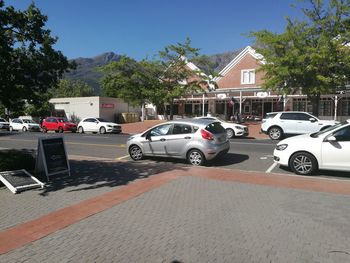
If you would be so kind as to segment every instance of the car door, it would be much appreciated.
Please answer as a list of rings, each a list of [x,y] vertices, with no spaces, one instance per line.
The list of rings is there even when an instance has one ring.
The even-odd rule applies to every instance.
[[[350,153],[350,125],[340,129],[331,134],[336,138],[336,141],[329,141],[325,140],[322,144],[322,149],[321,153],[322,163],[323,168],[328,169],[334,169],[345,170],[350,171],[350,163],[349,159]]]
[[[21,130],[22,128],[19,122],[19,119],[14,119],[11,121],[11,125],[13,129],[14,130]]]
[[[280,117],[280,120],[278,124],[280,125],[283,130],[284,133],[289,134],[294,134],[298,133],[297,130],[297,117],[296,113],[282,113]]]
[[[90,132],[94,131],[95,122],[94,124],[95,119],[91,118],[87,118],[89,119],[85,119],[83,122],[83,127],[84,131]]]
[[[145,154],[146,155],[157,155],[161,156],[166,154],[166,143],[165,143],[168,138],[169,134],[171,130],[172,124],[164,124],[156,127],[150,130],[145,136],[143,141],[141,141],[142,147]]]
[[[189,141],[193,138],[192,130],[192,126],[187,124],[175,123],[172,129],[171,134],[167,136],[167,141],[166,139],[165,144],[166,154],[172,156],[181,156],[186,149],[186,146]]]
[[[302,134],[315,132],[319,131],[321,127],[319,125],[318,119],[315,117],[306,113],[296,113],[297,117],[298,117],[297,126],[297,133]]]

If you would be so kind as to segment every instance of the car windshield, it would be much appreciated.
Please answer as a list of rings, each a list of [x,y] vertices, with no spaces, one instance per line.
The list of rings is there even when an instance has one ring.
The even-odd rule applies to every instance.
[[[316,138],[321,135],[325,133],[335,129],[347,123],[348,122],[341,122],[343,123],[339,123],[329,127],[325,129],[315,133],[312,133],[310,136],[314,138]]]
[[[68,122],[68,119],[64,118],[59,118],[58,121],[63,123],[64,122]]]
[[[23,122],[26,123],[30,123],[34,124],[36,123],[32,120],[28,119],[23,119]]]
[[[108,122],[108,121],[102,118],[96,118],[98,121],[103,122]]]
[[[224,133],[225,131],[225,130],[219,122],[215,122],[210,124],[209,123],[205,129],[213,134],[215,134]]]

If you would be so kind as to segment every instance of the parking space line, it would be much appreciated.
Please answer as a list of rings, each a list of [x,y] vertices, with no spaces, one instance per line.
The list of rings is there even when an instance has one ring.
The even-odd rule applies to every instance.
[[[266,171],[265,173],[271,173],[271,172],[277,165],[278,164],[274,162]]]
[[[121,160],[126,158],[130,156],[129,155],[125,155],[125,156],[115,158],[115,160]]]

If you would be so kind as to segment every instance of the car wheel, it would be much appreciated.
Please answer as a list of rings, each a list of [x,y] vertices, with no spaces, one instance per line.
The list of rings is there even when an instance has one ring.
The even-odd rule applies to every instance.
[[[281,128],[277,127],[273,127],[269,129],[268,133],[269,137],[273,140],[280,140],[283,136],[283,132]]]
[[[12,126],[10,126],[9,129],[10,132],[13,132],[14,131]]]
[[[84,130],[82,126],[81,125],[78,129],[79,134],[80,133],[84,133]]]
[[[42,131],[43,133],[47,133],[47,131],[46,127],[42,127]]]
[[[228,139],[230,139],[234,137],[235,135],[235,133],[233,129],[229,128],[227,129],[226,130],[226,134]]]
[[[129,154],[132,159],[136,161],[139,160],[141,160],[143,158],[143,154],[141,148],[138,146],[136,145],[132,145],[134,146],[131,146],[129,150]]]
[[[61,127],[59,127],[58,130],[59,133],[63,133],[63,128]]]
[[[189,152],[187,155],[187,159],[189,163],[196,166],[200,166],[204,164],[205,162],[205,158],[203,154],[200,150],[194,149],[190,151]]]
[[[23,132],[27,132],[27,128],[24,126],[22,129]]]
[[[316,158],[312,155],[306,152],[298,152],[300,153],[296,153],[291,157],[289,165],[293,172],[300,175],[309,175],[314,173],[318,168],[318,164]]]
[[[101,135],[102,134],[105,134],[106,132],[106,131],[105,127],[101,127],[99,131]]]

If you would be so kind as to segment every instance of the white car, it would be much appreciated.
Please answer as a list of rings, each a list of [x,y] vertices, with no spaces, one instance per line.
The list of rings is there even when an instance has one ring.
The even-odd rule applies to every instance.
[[[9,130],[12,131],[24,131],[22,132],[31,131],[40,131],[40,125],[32,120],[33,119],[26,119],[16,118],[11,120],[10,121],[9,126]]]
[[[301,135],[285,139],[278,143],[274,151],[274,161],[283,166],[288,166],[291,170],[297,174],[306,175],[312,174],[318,169],[346,171],[350,171],[350,163],[349,159],[350,153],[350,119],[346,122],[337,124],[321,131],[314,133]]]
[[[100,118],[84,118],[83,120],[79,122],[78,127],[78,131],[79,133],[90,132],[98,132],[102,134],[109,133],[120,133],[122,132],[122,128],[119,124],[107,121],[107,120]]]
[[[201,119],[214,120],[220,122],[221,125],[225,128],[227,136],[227,138],[240,137],[248,136],[249,132],[248,127],[244,125],[233,123],[228,122],[221,119],[217,117],[213,117],[208,116],[204,117],[198,117],[195,119]]]
[[[262,120],[261,129],[262,132],[269,135],[272,140],[278,140],[282,139],[285,135],[298,134],[303,134],[315,132],[325,129],[340,122],[329,120],[321,120],[310,114],[306,112],[292,111],[288,111],[284,112],[275,112],[267,113],[266,117]]]
[[[9,121],[8,123],[5,119],[1,118],[0,119],[0,130],[9,130]]]

